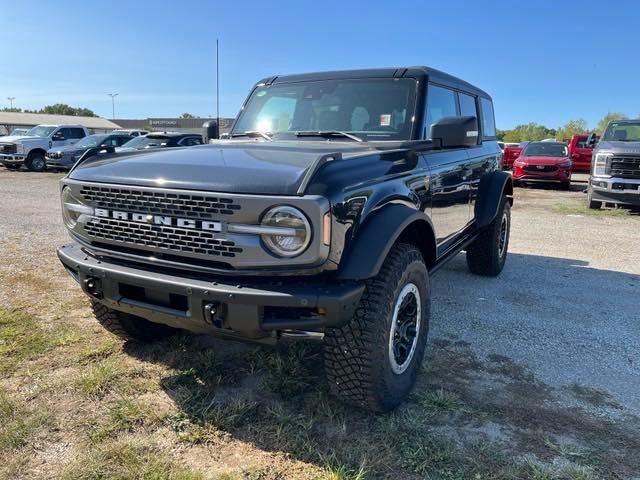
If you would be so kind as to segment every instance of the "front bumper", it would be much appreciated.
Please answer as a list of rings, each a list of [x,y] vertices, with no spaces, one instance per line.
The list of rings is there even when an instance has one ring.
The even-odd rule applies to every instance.
[[[528,170],[524,170],[520,167],[514,168],[513,175],[513,181],[527,182],[555,183],[559,184],[568,183],[571,181],[571,171],[559,170],[551,172],[539,172]]]
[[[592,200],[634,206],[640,206],[640,179],[632,179],[613,177],[597,177],[591,176],[589,187],[591,191]]]
[[[70,169],[74,165],[75,161],[68,157],[55,158],[55,159],[45,155],[45,161],[48,168],[55,168]]]
[[[81,286],[86,294],[110,308],[144,318],[148,320],[195,332],[256,341],[276,341],[281,331],[321,331],[325,328],[343,325],[351,319],[364,289],[364,285],[356,282],[337,282],[315,277],[311,280],[292,279],[293,282],[256,280],[252,282],[234,279],[233,283],[217,278],[198,279],[145,270],[108,262],[94,258],[76,243],[60,247],[56,253],[69,273]],[[93,279],[94,288],[87,284]]]
[[[14,166],[15,165],[22,165],[24,162],[26,157],[24,155],[18,154],[0,154],[0,163]]]

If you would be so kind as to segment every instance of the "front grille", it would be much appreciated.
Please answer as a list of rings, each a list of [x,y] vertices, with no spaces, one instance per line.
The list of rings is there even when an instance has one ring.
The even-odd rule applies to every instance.
[[[15,144],[0,144],[0,153],[11,154],[15,154],[17,151],[17,145]]]
[[[186,194],[182,193],[152,192],[123,188],[83,186],[80,193],[84,198],[95,206],[105,208],[135,213],[148,213],[197,219],[209,219],[213,215],[232,215],[237,211],[241,209],[240,205],[234,203],[233,199],[215,196]]]
[[[614,156],[611,160],[608,173],[614,177],[640,179],[640,157],[623,156]]]
[[[555,165],[526,165],[524,168],[525,171],[536,172],[553,172],[557,170],[557,166]],[[539,168],[539,167],[543,167],[544,168]]]
[[[129,244],[166,250],[226,257],[234,257],[238,253],[242,253],[242,248],[236,247],[234,242],[215,238],[213,233],[156,225],[142,224],[120,220],[101,218],[95,217],[85,225],[84,229],[91,238],[119,242]]]

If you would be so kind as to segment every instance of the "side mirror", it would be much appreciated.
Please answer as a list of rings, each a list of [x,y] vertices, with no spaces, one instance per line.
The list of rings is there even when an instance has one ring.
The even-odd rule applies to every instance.
[[[52,136],[52,140],[58,141],[62,141],[65,140],[64,134],[60,133],[62,132],[57,132]]]
[[[478,144],[478,122],[476,116],[451,116],[442,118],[431,126],[431,137],[435,146],[445,149],[450,148],[458,148],[473,147]]]
[[[203,126],[203,131],[204,143],[209,143],[210,139],[211,140],[219,139],[220,135],[219,134],[219,126],[217,120],[212,120],[204,123]]]
[[[596,135],[595,133],[591,133],[588,137],[586,141],[586,146],[589,148],[594,148],[597,142],[596,139]]]

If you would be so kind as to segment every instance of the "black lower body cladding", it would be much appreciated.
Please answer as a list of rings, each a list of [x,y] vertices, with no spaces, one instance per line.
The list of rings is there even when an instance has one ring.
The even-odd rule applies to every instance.
[[[91,256],[76,243],[58,248],[58,256],[65,267],[92,299],[111,309],[158,323],[195,332],[247,340],[262,341],[276,340],[276,332],[283,330],[319,330],[344,324],[351,319],[364,289],[363,285],[357,282],[331,282],[321,278],[313,278],[295,282],[256,280],[247,281],[241,277],[221,279],[196,279],[124,266]]]

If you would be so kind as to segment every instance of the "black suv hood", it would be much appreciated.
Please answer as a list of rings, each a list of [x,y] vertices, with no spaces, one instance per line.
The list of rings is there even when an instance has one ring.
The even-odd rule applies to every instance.
[[[143,186],[160,186],[166,188],[201,190],[220,192],[285,195],[295,195],[308,169],[313,166],[319,157],[337,152],[344,156],[376,151],[370,144],[365,144],[329,141],[309,142],[220,141],[212,144],[187,148],[161,149],[151,152],[122,156],[90,159],[74,169],[69,176],[73,180]]]

